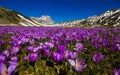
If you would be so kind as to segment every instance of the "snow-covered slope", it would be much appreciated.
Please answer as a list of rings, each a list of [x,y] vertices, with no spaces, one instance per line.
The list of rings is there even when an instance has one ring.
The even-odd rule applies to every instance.
[[[107,11],[104,13],[98,16],[93,16],[88,18],[81,22],[79,23],[84,24],[90,25],[103,26],[116,27],[120,27],[120,9],[116,9],[118,10],[111,10]]]
[[[55,25],[60,26],[67,26],[72,27],[76,26],[81,27],[120,27],[120,9],[116,9],[118,10],[111,10],[104,12],[106,13],[100,14],[102,15],[88,17],[87,19],[77,20],[65,22],[58,24]]]

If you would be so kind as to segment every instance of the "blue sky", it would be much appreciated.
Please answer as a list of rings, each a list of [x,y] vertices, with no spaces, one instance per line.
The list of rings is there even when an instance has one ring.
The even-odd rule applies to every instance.
[[[47,15],[51,16],[54,21],[57,22],[62,22],[70,20],[78,20],[83,18],[87,18],[87,17],[100,14],[106,11],[111,9],[115,9],[120,8],[120,0],[0,0],[0,5],[7,8],[15,10],[29,17],[33,16],[38,17],[42,16],[43,15]]]

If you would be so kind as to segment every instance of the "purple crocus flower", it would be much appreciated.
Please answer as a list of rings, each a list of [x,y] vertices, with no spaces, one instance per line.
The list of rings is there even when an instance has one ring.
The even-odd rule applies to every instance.
[[[114,71],[114,75],[120,75],[120,69],[117,70],[115,67]]]
[[[9,64],[10,62],[10,66],[8,68],[8,72],[7,70],[8,74],[6,75],[14,75],[15,70],[18,65],[18,63],[13,61],[11,62],[10,60]]]
[[[29,38],[24,36],[23,36],[20,38],[22,42],[23,43],[29,42]]]
[[[53,52],[52,56],[53,60],[55,60],[58,64],[61,60],[62,62],[63,56],[62,54],[57,52]]]
[[[29,56],[25,56],[27,57],[24,57],[24,61],[28,61],[29,60]]]
[[[45,55],[48,56],[50,55],[50,50],[49,49],[45,49],[44,52]]]
[[[85,64],[85,59],[80,60],[78,59],[74,60],[70,59],[68,59],[68,62],[74,67],[76,71],[80,72],[84,71],[82,70],[88,66]]]
[[[29,56],[30,61],[36,62],[34,61],[38,60],[39,56],[39,54],[37,53],[31,53]]]
[[[0,62],[0,75],[14,75],[15,70],[18,65],[18,63],[16,62],[11,62],[10,60],[9,64],[10,62],[10,67],[9,65],[8,70],[6,66],[3,62]]]
[[[18,62],[19,59],[18,56],[12,56],[10,57],[11,61]]]
[[[103,53],[97,53],[99,54],[94,54],[93,57],[92,57],[95,63],[98,64],[99,61],[103,61],[104,59],[104,55],[101,54]]]
[[[116,44],[116,45],[118,48],[119,51],[120,49],[120,44]]]
[[[32,45],[36,44],[35,43],[35,40],[33,39],[28,42]]]
[[[57,52],[60,53],[62,53],[66,50],[66,46],[62,45],[59,45],[57,48]]]
[[[20,51],[20,47],[18,46],[12,46],[11,51],[15,54],[19,52]]]
[[[7,59],[5,55],[4,54],[0,54],[0,62],[6,62]]]
[[[40,46],[37,46],[41,52],[42,48],[43,49],[42,45],[38,45]]]
[[[64,58],[71,58],[72,56],[72,52],[70,50],[66,50],[64,53]]]
[[[24,43],[20,40],[16,40],[17,45],[20,46]]]
[[[10,54],[8,50],[3,50],[2,54],[3,54],[7,57],[9,57]]]
[[[11,40],[14,40],[18,38],[15,36],[10,36]]]
[[[7,75],[7,69],[6,65],[2,62],[0,62],[0,75]]]
[[[42,49],[40,48],[40,46],[36,47],[34,49],[33,48],[31,49],[32,52],[34,52],[34,53],[42,51]],[[33,50],[32,50],[33,49]]]
[[[108,41],[104,41],[103,44],[105,47],[109,46],[109,42]]]
[[[45,47],[50,48],[54,47],[54,44],[49,42],[44,42]]]
[[[75,59],[79,56],[78,55],[75,51],[73,54],[72,52],[71,59]]]
[[[99,49],[103,47],[103,45],[101,44],[96,43],[95,45],[96,49]]]
[[[118,50],[117,46],[112,46],[111,48],[111,52],[112,50],[113,52]]]
[[[29,46],[25,48],[30,52],[33,52],[34,48],[34,46]]]
[[[54,47],[54,44],[52,43],[48,43],[48,45],[50,48]]]
[[[73,49],[76,50],[79,52],[85,49],[84,48],[84,47],[82,43],[76,43],[76,48]]]

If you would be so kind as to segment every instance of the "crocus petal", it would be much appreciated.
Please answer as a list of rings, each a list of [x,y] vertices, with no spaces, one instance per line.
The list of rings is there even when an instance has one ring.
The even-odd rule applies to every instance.
[[[0,54],[0,62],[6,62],[7,60],[6,56],[4,54]]]
[[[18,56],[12,56],[10,57],[11,61],[18,62],[19,59]]]
[[[29,56],[30,61],[36,62],[34,61],[38,60],[39,56],[39,54],[37,53],[31,53]]]
[[[27,57],[24,57],[24,61],[28,61],[29,60],[29,56],[25,56]]]
[[[99,54],[94,54],[92,57],[95,63],[98,64],[99,61],[104,61],[104,55],[101,54],[103,53],[97,53]]]
[[[71,59],[68,59],[68,61],[74,68],[75,66],[75,61]]]
[[[44,52],[44,53],[47,57],[48,55],[49,57],[50,51],[49,49],[45,49]]]
[[[78,55],[75,51],[71,56],[72,59],[76,59],[78,56]]]
[[[81,63],[77,58],[75,61],[75,67],[76,71],[81,71]]]
[[[83,69],[87,67],[86,62],[85,64],[85,59],[80,60],[78,59],[74,60],[76,61],[69,59],[68,62],[74,67],[76,71],[80,72],[84,70]]]
[[[83,59],[80,61],[82,66],[81,68],[83,69],[87,67],[87,65],[85,63],[85,59]]]
[[[20,47],[18,46],[13,46],[11,49],[12,52],[16,54],[17,53],[20,51]]]
[[[15,70],[18,65],[18,63],[16,62],[10,62],[9,61],[10,65],[8,68],[8,75],[14,75]]]
[[[115,67],[114,71],[114,75],[118,75],[118,73]]]
[[[62,62],[63,56],[63,55],[57,52],[53,52],[52,56],[53,60],[55,60],[58,64],[61,60]]]
[[[0,75],[7,75],[7,68],[5,64],[4,63],[0,63]]]
[[[7,58],[10,54],[8,50],[5,50],[1,53],[4,54]]]
[[[120,69],[117,70],[115,67],[114,71],[114,75],[120,75]]]

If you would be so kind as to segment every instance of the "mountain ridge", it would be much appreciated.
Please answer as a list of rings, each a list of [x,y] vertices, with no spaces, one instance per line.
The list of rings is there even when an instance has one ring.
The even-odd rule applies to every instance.
[[[64,22],[58,23],[54,23],[54,22],[50,16],[46,15],[44,15],[38,18],[36,17],[28,17],[16,11],[12,10],[10,10],[6,8],[0,6],[0,25],[5,26],[3,25],[20,26],[51,26],[51,27],[55,26],[64,27],[120,27],[120,8],[119,8],[115,10],[109,10],[101,14],[96,16],[92,16],[81,20],[76,20]]]

